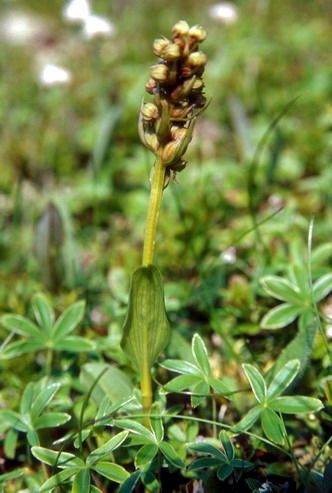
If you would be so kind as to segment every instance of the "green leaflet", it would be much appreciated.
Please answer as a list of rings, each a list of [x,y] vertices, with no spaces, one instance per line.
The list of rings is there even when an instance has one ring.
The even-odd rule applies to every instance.
[[[129,300],[129,305],[126,320],[123,329],[123,335],[121,343],[121,347],[140,372],[143,372],[144,361],[148,361],[149,368],[151,368],[160,352],[165,348],[169,340],[170,334],[170,329],[165,309],[163,287],[162,279],[159,270],[153,265],[141,267],[134,272],[132,278]]]
[[[289,360],[298,359],[300,362],[300,368],[297,377],[299,377],[303,372],[310,358],[312,353],[314,340],[317,330],[318,323],[316,319],[314,319],[303,328],[301,328],[295,337],[280,354],[274,365],[270,371],[267,378],[267,382],[270,383],[272,379],[285,365]]]

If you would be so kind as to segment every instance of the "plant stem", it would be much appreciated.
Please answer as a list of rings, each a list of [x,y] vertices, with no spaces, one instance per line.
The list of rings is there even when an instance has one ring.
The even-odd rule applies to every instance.
[[[161,155],[162,149],[160,149],[157,156],[153,171],[151,182],[151,189],[149,205],[146,226],[143,251],[142,265],[147,266],[153,263],[153,259],[156,236],[157,226],[160,207],[164,187],[165,171],[165,167],[162,162]],[[151,369],[148,360],[148,347],[145,347],[143,356],[144,360],[143,370],[141,376],[141,387],[144,412],[148,413],[152,404],[152,392]],[[151,426],[148,415],[145,419],[146,426]],[[145,338],[146,343],[147,345],[147,338]]]
[[[51,375],[53,358],[53,349],[50,347],[47,348],[46,359],[46,375],[48,379]]]
[[[142,265],[147,266],[153,263],[153,259],[156,236],[157,226],[161,200],[164,186],[165,172],[165,167],[161,159],[161,153],[162,149],[160,149],[156,159],[153,171],[151,183],[151,190],[149,206],[147,218],[144,242]]]

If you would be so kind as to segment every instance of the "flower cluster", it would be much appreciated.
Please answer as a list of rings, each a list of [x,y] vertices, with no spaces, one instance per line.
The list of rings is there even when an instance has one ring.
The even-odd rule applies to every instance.
[[[172,28],[172,40],[163,37],[155,40],[153,44],[153,51],[161,60],[150,68],[150,77],[145,86],[148,93],[153,95],[153,102],[143,102],[140,113],[139,128],[139,133],[141,140],[145,146],[161,159],[167,170],[180,171],[185,167],[186,163],[182,158],[191,139],[197,114],[206,108],[206,99],[203,93],[204,85],[202,77],[207,60],[206,54],[198,49],[200,43],[206,38],[207,32],[200,26],[189,27],[186,21],[179,21]]]

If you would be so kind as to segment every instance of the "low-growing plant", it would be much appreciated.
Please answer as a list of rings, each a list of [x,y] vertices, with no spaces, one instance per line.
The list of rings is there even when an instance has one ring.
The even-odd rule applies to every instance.
[[[327,455],[332,439],[317,445],[317,451],[306,464],[296,455],[297,429],[283,415],[291,415],[299,422],[298,414],[305,414],[308,421],[325,406],[319,398],[308,395],[299,395],[295,386],[303,376],[312,353],[320,315],[317,305],[332,289],[332,277],[330,273],[319,274],[312,283],[310,254],[308,260],[309,270],[295,264],[290,268],[290,279],[270,274],[260,279],[263,290],[284,303],[268,311],[260,323],[264,330],[287,327],[299,317],[299,332],[274,363],[263,369],[264,378],[253,362],[243,362],[242,368],[233,361],[225,362],[235,367],[232,378],[226,375],[221,377],[200,333],[193,334],[191,348],[186,346],[188,360],[159,356],[167,347],[171,333],[171,324],[166,312],[162,277],[154,261],[158,220],[163,192],[173,178],[187,166],[183,157],[192,138],[197,116],[207,107],[202,77],[208,57],[198,47],[206,37],[206,31],[200,26],[191,27],[183,20],[173,26],[171,41],[163,36],[154,41],[153,50],[160,60],[151,68],[146,90],[152,97],[152,102],[142,102],[139,119],[139,134],[144,146],[156,156],[151,173],[151,191],[143,249],[142,264],[132,275],[127,314],[120,343],[124,353],[120,369],[108,357],[106,336],[98,336],[96,342],[82,335],[72,335],[84,316],[84,301],[78,301],[69,307],[55,320],[53,308],[44,295],[36,294],[31,301],[36,323],[21,315],[7,314],[2,317],[2,326],[11,333],[1,347],[1,360],[6,363],[33,352],[45,364],[44,378],[26,385],[19,402],[9,403],[10,396],[6,395],[6,409],[0,411],[0,432],[5,435],[4,452],[6,457],[18,461],[14,470],[0,475],[0,492],[7,483],[9,493],[25,486],[32,492],[103,493],[117,488],[118,493],[184,491],[206,492],[223,491],[233,492],[294,491],[265,480],[268,475],[266,453],[278,458],[273,462],[286,462],[296,491],[330,492],[331,465]],[[77,367],[72,369],[70,382],[63,383],[63,367],[55,364],[53,355],[74,354],[87,351],[92,360],[82,365],[79,376]],[[66,403],[54,399],[62,384],[69,387]],[[26,433],[27,461],[24,467],[17,451],[23,442]],[[324,473],[312,470],[320,458],[325,467]],[[326,376],[327,398],[331,400],[328,374]],[[170,371],[179,374],[170,380]],[[308,250],[311,255],[311,236]],[[218,406],[225,411],[219,414]],[[283,395],[287,388],[290,395]],[[12,342],[18,335],[20,340]]]

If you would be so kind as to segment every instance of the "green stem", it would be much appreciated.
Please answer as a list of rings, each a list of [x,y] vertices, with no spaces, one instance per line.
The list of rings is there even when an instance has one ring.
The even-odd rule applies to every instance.
[[[156,237],[158,219],[161,201],[164,187],[165,171],[165,167],[161,159],[161,155],[162,149],[160,149],[156,159],[151,181],[151,191],[147,218],[144,242],[142,264],[143,266],[147,266],[153,263],[153,259]],[[148,362],[148,347],[145,347],[143,356],[144,360],[143,370],[141,374],[141,387],[144,412],[148,413],[152,404],[152,392],[151,369]],[[145,419],[146,426],[150,426],[149,418],[148,415]],[[146,343],[147,345],[147,339],[145,338]]]
[[[50,347],[47,348],[46,359],[46,376],[49,378],[51,376],[53,357],[53,349]]]
[[[144,242],[142,264],[144,267],[153,263],[153,259],[156,236],[157,226],[161,200],[164,186],[165,172],[166,168],[161,159],[161,151],[159,151],[154,167],[151,183],[151,190],[149,206],[147,218]]]

